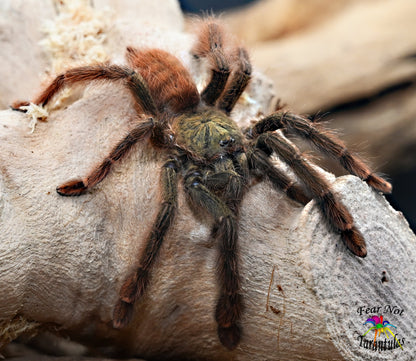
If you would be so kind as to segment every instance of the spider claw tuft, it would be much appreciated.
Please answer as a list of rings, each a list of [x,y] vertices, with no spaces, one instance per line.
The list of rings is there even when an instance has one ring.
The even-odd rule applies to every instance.
[[[82,194],[87,190],[87,186],[85,184],[82,180],[75,180],[67,182],[61,185],[56,188],[57,193],[61,195],[62,196],[78,196]]]
[[[125,302],[126,303],[131,303],[135,302],[138,285],[137,280],[138,282],[137,272],[135,272],[129,276],[123,284],[120,290],[119,294],[121,301]]]
[[[362,258],[366,257],[367,253],[366,245],[363,237],[359,231],[354,227],[353,227],[349,230],[342,231],[342,238],[346,245],[349,250],[357,256]]]
[[[392,191],[392,185],[388,182],[382,178],[374,175],[370,175],[366,180],[366,181],[371,187],[376,189],[380,191],[384,194],[390,194]]]
[[[30,104],[30,102],[28,101],[15,101],[10,107],[12,110],[21,112],[26,113],[27,111],[27,109],[21,109],[22,106],[29,106]]]
[[[239,344],[241,337],[241,333],[240,329],[238,325],[234,324],[229,327],[226,328],[218,327],[217,332],[218,332],[218,336],[221,342],[226,348],[230,350],[234,350],[237,346]]]
[[[219,326],[223,328],[227,328],[234,324],[240,319],[243,307],[241,294],[237,293],[231,295],[221,295],[218,301],[216,308],[215,314],[215,318]]]
[[[124,302],[121,300],[119,300],[116,305],[113,312],[113,327],[119,329],[126,327],[130,322],[132,319],[133,312],[134,306],[133,304]]]

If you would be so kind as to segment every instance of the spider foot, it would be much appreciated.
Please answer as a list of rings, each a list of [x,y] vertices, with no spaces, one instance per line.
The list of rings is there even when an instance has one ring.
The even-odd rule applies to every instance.
[[[218,326],[218,336],[222,344],[229,349],[232,350],[237,346],[240,340],[241,334],[240,328],[237,324],[241,316],[242,308],[242,301],[240,293],[236,293],[231,295],[223,295],[219,298],[216,309],[215,318],[217,322]]]
[[[367,184],[385,194],[390,194],[392,191],[392,186],[390,183],[378,176],[371,174],[366,180]]]
[[[127,303],[132,303],[135,301],[137,293],[138,287],[138,277],[137,272],[134,272],[126,279],[121,288],[119,294],[120,300]]]
[[[147,284],[147,273],[140,268],[136,271],[131,273],[124,282],[120,290],[119,295],[119,299],[114,309],[113,314],[113,328],[122,328],[128,325],[132,319],[133,315],[134,304],[143,294]]]
[[[366,257],[367,253],[366,246],[364,239],[360,232],[354,227],[353,226],[350,230],[346,230],[342,231],[342,238],[346,245],[349,250],[357,256],[362,258]]]
[[[28,111],[25,109],[21,109],[22,106],[29,106],[30,104],[30,102],[28,101],[14,101],[10,106],[10,107],[12,110],[21,112],[25,113]]]
[[[241,331],[239,326],[235,324],[234,324],[229,327],[222,327],[218,326],[217,333],[218,331],[218,336],[221,342],[226,348],[230,350],[234,350],[237,346],[239,344],[241,337]]]
[[[74,180],[68,182],[61,185],[56,188],[57,193],[61,195],[62,196],[78,196],[84,193],[87,189],[88,188],[82,180]]]
[[[119,299],[113,311],[113,327],[119,329],[126,327],[130,322],[132,320],[134,305],[133,303],[127,303]]]
[[[242,311],[243,306],[242,305],[242,298],[239,293],[235,293],[230,295],[221,295],[218,301],[216,308],[215,314],[215,318],[218,324],[219,325],[224,328],[230,327],[230,325],[235,324],[240,319]]]

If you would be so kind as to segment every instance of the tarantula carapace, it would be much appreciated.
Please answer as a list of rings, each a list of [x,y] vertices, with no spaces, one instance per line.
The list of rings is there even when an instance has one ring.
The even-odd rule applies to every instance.
[[[128,66],[101,64],[73,68],[56,77],[33,103],[45,106],[63,87],[75,84],[87,84],[93,81],[120,81],[131,91],[137,111],[144,116],[130,133],[116,145],[107,157],[83,179],[73,180],[57,187],[57,192],[64,196],[79,196],[104,179],[117,161],[126,156],[137,141],[148,141],[167,157],[161,169],[160,180],[161,204],[153,225],[145,240],[145,248],[134,271],[126,278],[119,292],[119,298],[113,312],[113,324],[117,329],[126,326],[132,318],[134,305],[145,292],[156,257],[177,211],[177,187],[180,180],[189,201],[198,209],[202,209],[210,215],[213,223],[211,236],[218,244],[217,272],[219,291],[215,314],[220,342],[229,349],[236,348],[241,336],[240,322],[243,304],[239,263],[238,237],[239,207],[253,177],[267,179],[277,190],[286,192],[289,197],[301,203],[306,203],[310,197],[316,201],[329,225],[340,234],[347,247],[358,257],[366,256],[365,240],[354,225],[352,216],[334,193],[329,182],[278,130],[295,134],[309,141],[321,151],[337,159],[346,170],[364,180],[376,190],[390,193],[391,185],[370,171],[364,163],[348,151],[341,141],[331,134],[318,128],[305,117],[286,112],[278,111],[263,118],[244,131],[230,118],[231,111],[248,84],[251,76],[251,67],[247,51],[242,47],[224,44],[225,35],[222,27],[214,18],[201,21],[196,43],[192,50],[194,57],[207,59],[210,65],[210,79],[200,94],[191,75],[176,57],[159,49],[138,50],[130,47],[126,49]],[[271,158],[274,153],[292,169],[298,181],[293,181],[291,177],[274,165]]]

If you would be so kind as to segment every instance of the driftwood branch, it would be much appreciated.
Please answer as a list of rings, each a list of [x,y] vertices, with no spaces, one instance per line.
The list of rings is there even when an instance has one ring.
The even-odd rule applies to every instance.
[[[9,110],[0,112],[0,323],[4,343],[7,329],[12,339],[29,328],[33,331],[51,330],[66,335],[107,355],[131,356],[156,359],[179,359],[252,360],[269,359],[292,360],[373,360],[375,352],[364,347],[360,337],[368,328],[364,323],[374,307],[397,327],[397,336],[403,348],[376,353],[383,359],[411,360],[416,350],[414,340],[416,336],[411,320],[416,319],[415,275],[416,240],[403,217],[389,206],[385,199],[355,177],[332,178],[335,189],[350,210],[367,243],[368,257],[360,260],[348,252],[337,235],[329,230],[313,201],[303,208],[263,182],[252,187],[244,199],[241,213],[240,242],[245,307],[242,344],[233,352],[226,351],[218,341],[213,313],[217,291],[215,273],[216,246],[209,241],[210,221],[199,217],[190,210],[180,190],[178,216],[163,246],[146,297],[137,305],[133,324],[122,331],[111,328],[111,316],[120,285],[137,258],[158,206],[158,171],[164,159],[145,144],[141,144],[97,187],[80,198],[63,198],[56,194],[55,187],[70,178],[85,175],[131,127],[134,119],[128,92],[112,83],[87,89],[80,98],[50,112],[47,122],[38,122],[34,132],[30,133],[28,115]],[[256,101],[248,105],[240,104],[236,115],[238,119],[252,118],[252,112],[264,111],[271,98],[269,83],[257,74],[248,94]],[[184,58],[193,73],[198,71],[185,55],[192,42],[178,25],[168,36],[180,45],[160,39],[158,45],[172,50]],[[120,22],[120,26],[136,34],[146,21],[132,23]],[[121,48],[132,41],[123,30],[124,40],[112,42]],[[116,26],[113,34],[119,34]]]

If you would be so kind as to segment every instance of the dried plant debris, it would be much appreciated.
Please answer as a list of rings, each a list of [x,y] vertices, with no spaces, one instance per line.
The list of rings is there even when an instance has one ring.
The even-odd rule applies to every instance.
[[[46,21],[43,27],[45,37],[40,43],[50,55],[52,63],[51,71],[55,73],[61,72],[70,66],[71,67],[85,63],[98,62],[104,62],[109,60],[104,44],[107,38],[107,34],[110,27],[111,11],[108,7],[101,10],[97,10],[86,0],[64,1],[56,1],[58,14],[53,20]]]
[[[33,133],[35,129],[38,120],[46,120],[48,113],[46,109],[41,106],[37,105],[33,103],[29,103],[29,105],[20,106],[19,109],[23,110],[24,111],[31,117],[31,122],[30,120],[29,127],[31,128],[31,132],[29,133]]]
[[[104,63],[110,60],[104,44],[107,38],[107,34],[111,24],[110,22],[112,18],[110,9],[97,10],[86,0],[66,1],[65,0],[55,1],[55,7],[57,11],[57,16],[52,20],[46,20],[42,28],[45,34],[45,38],[39,42],[49,56],[51,62],[51,66],[47,73],[50,74],[56,74],[64,72],[68,68],[77,65],[96,63]],[[38,120],[46,120],[49,112],[40,105],[36,105],[32,103],[18,107],[32,117],[29,126],[33,134]],[[62,106],[73,94],[72,89],[64,89],[49,107],[58,108]]]

